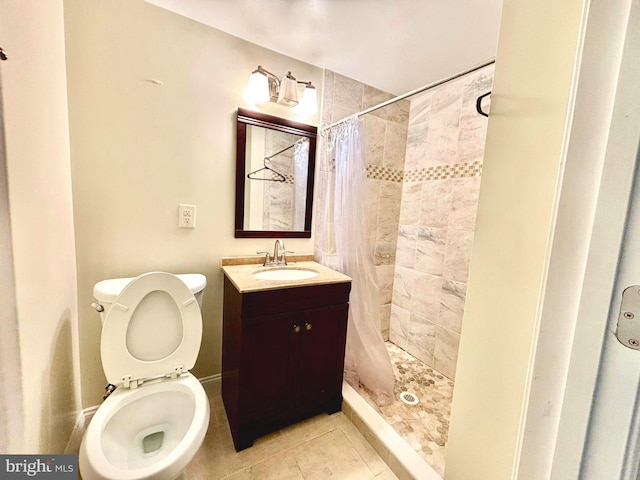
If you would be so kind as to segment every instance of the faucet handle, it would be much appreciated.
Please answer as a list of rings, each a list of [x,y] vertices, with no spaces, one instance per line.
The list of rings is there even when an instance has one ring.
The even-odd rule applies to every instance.
[[[292,251],[285,251],[287,250],[283,251],[281,255],[283,265],[287,265],[286,254],[291,254],[296,252]]]
[[[271,264],[270,252],[266,251],[258,251],[255,253],[265,255],[265,261],[263,264],[263,266],[267,266],[270,264]]]

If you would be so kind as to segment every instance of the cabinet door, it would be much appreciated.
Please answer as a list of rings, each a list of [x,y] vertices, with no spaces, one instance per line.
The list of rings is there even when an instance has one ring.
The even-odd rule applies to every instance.
[[[296,332],[300,317],[298,313],[287,313],[278,315],[248,318],[243,320],[241,375],[241,385],[239,399],[240,408],[243,413],[244,420],[251,420],[271,413],[286,408],[290,401],[293,370],[292,364],[293,344],[292,335],[300,335]]]
[[[304,311],[298,345],[297,397],[301,405],[321,404],[340,395],[342,385],[348,304]]]

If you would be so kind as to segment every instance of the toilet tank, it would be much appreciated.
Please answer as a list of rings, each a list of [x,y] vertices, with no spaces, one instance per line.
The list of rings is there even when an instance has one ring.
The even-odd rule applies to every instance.
[[[107,313],[111,307],[112,303],[122,291],[135,277],[130,277],[126,278],[120,278],[103,280],[94,285],[93,296],[98,301],[92,305],[100,312],[101,321],[104,322]],[[185,283],[196,299],[201,310],[204,290],[206,286],[206,277],[201,274],[177,274],[176,276]]]

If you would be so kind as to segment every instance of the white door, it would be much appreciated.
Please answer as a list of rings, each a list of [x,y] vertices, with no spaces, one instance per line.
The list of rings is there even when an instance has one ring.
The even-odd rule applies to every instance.
[[[637,479],[640,463],[640,352],[637,345],[640,341],[640,259],[640,172],[636,171],[634,186],[617,276],[612,299],[595,397],[582,467],[582,478],[592,480]],[[619,320],[628,326],[618,326]]]
[[[634,2],[623,57],[616,102],[633,103],[633,108],[620,115],[610,134],[610,142],[620,138],[625,138],[615,146],[623,162],[635,166],[636,170],[628,206],[629,206],[620,253],[615,284],[613,290],[599,372],[584,451],[580,478],[586,480],[634,480],[639,478],[640,456],[640,245],[640,181],[639,154],[640,124],[638,111],[640,107],[640,62],[640,33],[637,28],[640,23],[638,2]],[[620,179],[619,184],[625,183],[630,179]],[[617,326],[622,317],[623,328]],[[617,135],[621,129],[625,135]],[[622,149],[620,143],[627,144]]]

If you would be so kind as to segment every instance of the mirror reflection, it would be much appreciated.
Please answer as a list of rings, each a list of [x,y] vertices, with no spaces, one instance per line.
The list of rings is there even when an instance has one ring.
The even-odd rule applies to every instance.
[[[236,237],[310,237],[316,127],[298,123],[264,114],[243,109],[238,109],[238,140],[236,211]]]
[[[305,137],[250,125],[247,129],[246,148],[246,166],[249,171],[245,180],[245,196],[244,227],[250,230],[297,231],[304,231],[308,167],[309,140]]]

